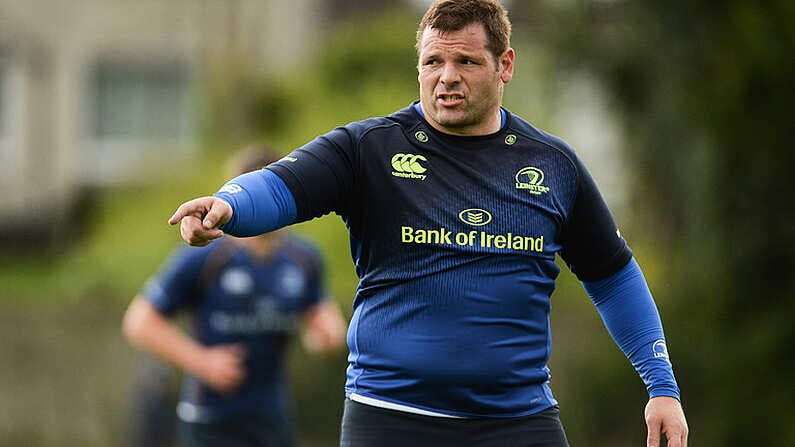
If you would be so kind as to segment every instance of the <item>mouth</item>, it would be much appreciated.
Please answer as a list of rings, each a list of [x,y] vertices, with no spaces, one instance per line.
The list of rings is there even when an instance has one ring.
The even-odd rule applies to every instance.
[[[446,107],[450,107],[458,105],[463,102],[464,97],[460,94],[454,93],[448,93],[442,94],[437,95],[437,100],[441,105]]]

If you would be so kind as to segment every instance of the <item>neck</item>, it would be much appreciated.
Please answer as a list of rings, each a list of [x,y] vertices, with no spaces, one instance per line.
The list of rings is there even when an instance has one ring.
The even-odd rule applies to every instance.
[[[240,243],[244,246],[247,251],[257,258],[262,259],[267,258],[281,242],[281,235],[277,232],[271,232],[262,235],[240,239]]]

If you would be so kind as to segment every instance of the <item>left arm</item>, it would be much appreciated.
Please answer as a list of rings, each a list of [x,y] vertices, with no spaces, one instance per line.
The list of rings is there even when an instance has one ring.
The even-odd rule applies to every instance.
[[[610,277],[597,281],[583,282],[584,287],[600,314],[609,333],[637,371],[647,387],[650,397],[665,396],[680,398],[679,389],[676,383],[666,347],[662,324],[654,301],[638,263],[633,257],[626,266]]]
[[[646,385],[651,399],[646,407],[645,416],[648,429],[647,446],[659,447],[661,434],[666,435],[669,447],[686,447],[688,428],[680,402],[680,393],[674,375],[666,347],[662,324],[653,298],[638,263],[633,257],[628,264],[614,275],[602,280],[583,282],[584,287],[594,303],[612,337],[630,361]]]
[[[666,435],[669,447],[686,447],[688,429],[680,402],[680,395],[667,352],[661,320],[645,279],[627,244],[618,231],[614,220],[591,175],[576,155],[572,153],[572,159],[578,172],[578,185],[577,196],[561,233],[562,257],[581,281],[597,308],[610,334],[638,372],[645,383],[650,396],[646,409],[646,420],[648,431],[647,446],[659,447],[661,435]]]

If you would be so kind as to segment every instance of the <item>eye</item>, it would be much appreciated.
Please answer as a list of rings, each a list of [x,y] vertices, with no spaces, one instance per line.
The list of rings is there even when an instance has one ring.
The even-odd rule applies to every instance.
[[[425,61],[423,65],[429,66],[432,65],[436,65],[438,62],[438,60],[436,59],[429,59]]]

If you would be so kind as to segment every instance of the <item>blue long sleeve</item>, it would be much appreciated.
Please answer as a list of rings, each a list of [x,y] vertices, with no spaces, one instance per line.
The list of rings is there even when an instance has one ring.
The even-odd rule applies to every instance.
[[[235,178],[226,183],[214,196],[226,201],[233,207],[233,215],[231,220],[220,228],[229,235],[243,237],[254,236],[280,228],[295,222],[297,213],[295,201],[291,192],[282,179],[274,173],[266,169],[247,173]]]
[[[657,308],[642,272],[636,260],[632,258],[628,264],[617,273],[603,280],[582,283],[601,316],[608,331],[622,351],[630,361],[646,385],[650,397],[669,396],[679,399],[680,395],[666,347],[663,329]]]

